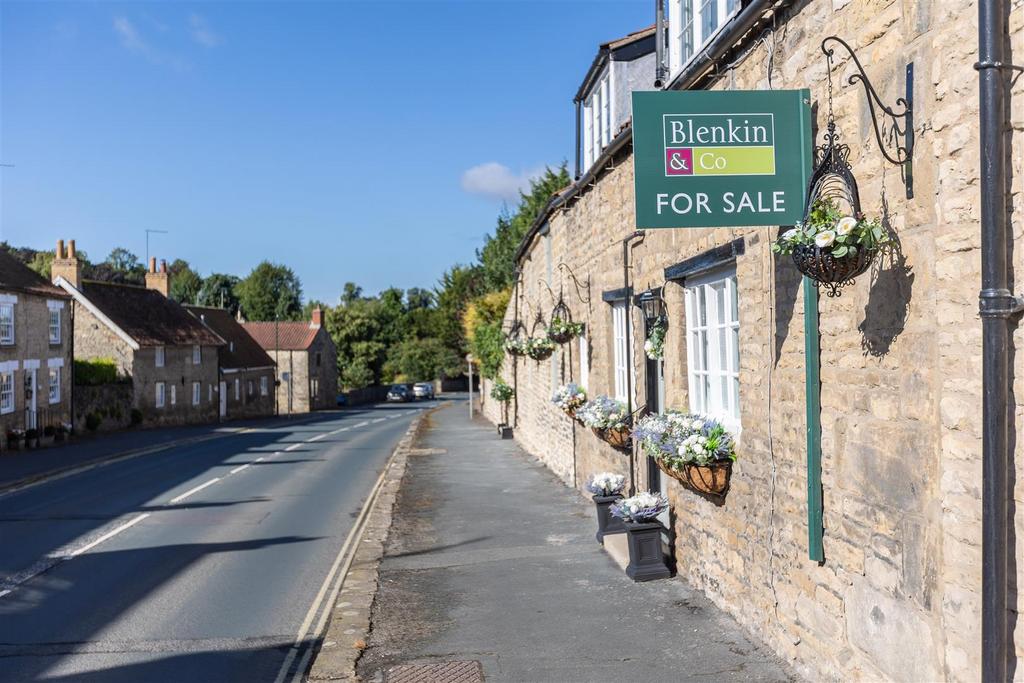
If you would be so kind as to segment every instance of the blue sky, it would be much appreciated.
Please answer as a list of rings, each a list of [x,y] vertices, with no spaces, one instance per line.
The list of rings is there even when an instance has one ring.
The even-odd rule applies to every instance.
[[[573,159],[573,96],[600,43],[653,22],[653,2],[426,2],[16,3],[0,2],[0,163],[15,165],[0,169],[0,238],[16,245],[51,249],[57,238],[72,238],[96,261],[118,245],[145,256],[145,228],[170,231],[150,238],[152,255],[186,259],[204,275],[214,271],[244,275],[263,258],[290,265],[300,276],[307,296],[334,303],[345,281],[355,281],[371,292],[387,287],[433,286],[450,263],[470,261],[507,197],[536,169]]]

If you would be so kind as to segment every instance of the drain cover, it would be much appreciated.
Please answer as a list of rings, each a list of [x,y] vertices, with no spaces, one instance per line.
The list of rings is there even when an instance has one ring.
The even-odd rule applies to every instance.
[[[384,677],[384,683],[485,683],[481,663],[477,661],[448,661],[429,664],[421,664],[399,665],[386,670]]]

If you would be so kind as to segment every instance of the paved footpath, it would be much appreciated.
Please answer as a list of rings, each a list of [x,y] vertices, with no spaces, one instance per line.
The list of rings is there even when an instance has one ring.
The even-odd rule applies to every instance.
[[[359,661],[359,675],[365,681],[381,680],[388,669],[393,681],[410,671],[393,667],[410,664],[439,666],[446,661],[480,662],[487,681],[792,681],[796,676],[762,646],[756,645],[734,621],[697,592],[676,579],[640,584],[633,584],[594,541],[593,508],[511,441],[500,441],[488,422],[469,422],[464,400],[430,415],[418,450],[410,454],[380,574],[380,587],[374,604],[369,645]]]

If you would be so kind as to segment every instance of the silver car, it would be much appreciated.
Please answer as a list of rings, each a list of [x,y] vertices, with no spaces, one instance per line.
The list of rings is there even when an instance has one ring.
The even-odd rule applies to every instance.
[[[416,399],[434,399],[434,389],[432,383],[421,382],[423,383],[416,383],[413,388],[413,393]]]

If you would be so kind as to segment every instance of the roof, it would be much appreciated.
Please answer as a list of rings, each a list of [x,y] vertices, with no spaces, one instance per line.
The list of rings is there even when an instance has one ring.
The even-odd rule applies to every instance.
[[[48,281],[5,250],[0,249],[0,290],[22,292],[42,296],[66,299],[70,296],[63,290]]]
[[[221,350],[220,363],[223,368],[249,368],[270,367],[274,365],[273,360],[233,316],[229,310],[220,308],[186,305],[187,310],[226,342],[227,346]]]
[[[184,307],[157,291],[135,285],[90,281],[83,281],[77,289],[71,287],[71,294],[89,308],[106,318],[105,322],[136,342],[141,347],[194,345],[223,346],[224,340],[187,312]]]
[[[617,39],[602,43],[577,92],[574,101],[581,102],[585,99],[604,66],[609,59],[616,61],[630,61],[655,51],[656,25],[652,25]]]
[[[310,347],[321,328],[311,326],[310,321],[288,321],[276,322],[271,321],[267,322],[247,322],[242,324],[244,328],[264,350],[306,350]]]

